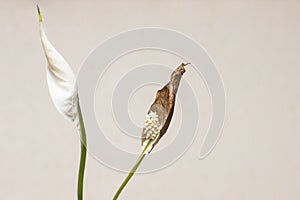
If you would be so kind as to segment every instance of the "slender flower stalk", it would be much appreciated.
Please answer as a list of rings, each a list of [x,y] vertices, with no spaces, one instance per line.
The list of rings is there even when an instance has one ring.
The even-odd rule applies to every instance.
[[[81,151],[79,168],[78,177],[78,200],[83,200],[83,188],[84,176],[86,160],[86,135],[83,118],[80,107],[78,94],[75,75],[73,73],[72,69],[62,56],[55,48],[50,42],[47,37],[43,28],[42,15],[40,11],[39,6],[37,6],[38,13],[39,17],[40,33],[41,40],[44,52],[48,63],[47,72],[47,79],[49,91],[52,100],[55,106],[60,113],[67,119],[75,124],[77,128],[80,132],[81,144]]]
[[[78,176],[77,196],[78,200],[82,200],[83,198],[83,190],[84,176],[86,160],[86,135],[85,128],[81,111],[80,105],[78,99],[77,105],[79,120],[80,130],[81,136],[80,134],[81,140],[81,148],[80,163],[79,167]]]
[[[139,166],[146,155],[150,153],[154,147],[159,141],[166,132],[170,124],[173,114],[175,105],[175,101],[176,95],[182,75],[186,72],[184,67],[191,63],[183,63],[175,69],[171,75],[170,80],[163,88],[157,91],[156,97],[154,102],[151,106],[146,117],[142,133],[141,144],[143,149],[137,160],[135,164],[127,176],[124,180],[114,196],[112,200],[117,200],[120,194],[136,171]]]
[[[113,200],[117,200],[117,199],[122,191],[125,187],[131,178],[134,174],[137,169],[146,155],[146,151],[150,145],[153,141],[152,139],[151,139],[144,148],[138,158],[135,164],[132,169],[131,169],[129,173],[122,183],[115,195],[114,194]]]

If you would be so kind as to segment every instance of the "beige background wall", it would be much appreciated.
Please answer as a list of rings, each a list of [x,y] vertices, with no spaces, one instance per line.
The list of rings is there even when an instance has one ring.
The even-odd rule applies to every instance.
[[[110,36],[129,29],[147,26],[164,27],[177,30],[193,38],[205,47],[219,68],[225,84],[227,99],[227,117],[222,137],[212,154],[204,160],[198,160],[196,156],[208,125],[210,111],[208,94],[201,86],[199,90],[203,97],[200,106],[203,124],[193,145],[181,159],[170,167],[158,172],[134,177],[120,199],[178,199],[233,200],[248,199],[296,200],[300,198],[300,106],[299,69],[300,37],[300,1],[285,0],[263,1],[165,1],[152,1],[148,0],[136,1],[60,1],[0,0],[0,89],[1,93],[0,116],[0,195],[3,200],[14,200],[21,199],[32,200],[75,199],[79,143],[73,125],[64,120],[55,109],[49,97],[45,76],[46,63],[39,40],[37,16],[34,4],[39,3],[44,14],[45,26],[49,38],[66,58],[76,73],[91,50]],[[110,199],[125,175],[100,165],[93,158],[88,157],[85,195],[88,200]],[[117,135],[107,136],[126,147],[126,140],[117,141]],[[176,64],[180,61],[169,59],[168,64]]]

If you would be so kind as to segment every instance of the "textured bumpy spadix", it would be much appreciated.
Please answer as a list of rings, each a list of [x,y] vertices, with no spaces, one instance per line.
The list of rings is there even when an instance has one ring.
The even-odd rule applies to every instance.
[[[63,115],[69,120],[73,121],[77,121],[77,90],[76,79],[69,65],[62,56],[54,47],[49,41],[44,31],[42,21],[42,16],[40,11],[38,7],[39,18],[40,34],[41,40],[44,52],[48,63],[47,72],[47,79],[50,95],[55,106],[59,112]]]
[[[155,112],[150,111],[150,113],[146,115],[146,119],[144,125],[143,134],[145,138],[145,141],[143,141],[142,146],[143,149],[147,144],[150,139],[154,141],[158,139],[159,134],[162,127],[159,121],[159,119],[157,113]],[[151,145],[150,143],[148,150],[145,152],[149,152],[152,147],[153,141]]]

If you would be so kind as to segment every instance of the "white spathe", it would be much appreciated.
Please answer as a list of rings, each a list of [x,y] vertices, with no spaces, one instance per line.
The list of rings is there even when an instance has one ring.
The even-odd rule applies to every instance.
[[[47,79],[50,95],[55,106],[60,113],[66,118],[71,121],[75,122],[76,126],[78,124],[77,113],[77,103],[78,99],[77,90],[76,79],[74,74],[69,65],[63,57],[54,47],[49,41],[46,35],[43,27],[41,15],[40,16],[40,35],[43,48],[48,63],[47,72]]]

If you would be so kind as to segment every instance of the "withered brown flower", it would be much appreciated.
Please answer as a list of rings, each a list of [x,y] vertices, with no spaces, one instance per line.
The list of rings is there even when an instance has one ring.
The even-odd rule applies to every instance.
[[[154,147],[159,141],[166,132],[170,124],[173,114],[175,105],[176,95],[182,75],[186,72],[184,67],[191,63],[183,63],[175,69],[172,73],[169,82],[161,89],[157,91],[155,99],[153,103],[150,107],[147,114],[145,124],[142,133],[141,144],[143,148],[148,144],[151,139],[152,143],[148,147],[146,152],[150,153]]]
[[[184,67],[191,63],[183,63],[173,71],[171,75],[170,80],[162,89],[158,90],[156,96],[155,100],[148,111],[145,122],[145,125],[143,129],[141,141],[143,150],[140,155],[135,164],[127,176],[124,180],[112,200],[116,200],[135,172],[141,163],[147,153],[150,153],[154,147],[159,141],[166,132],[170,124],[173,115],[175,104],[176,95],[182,75],[186,72]]]

